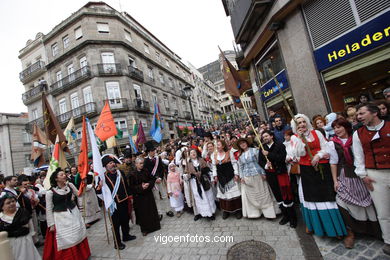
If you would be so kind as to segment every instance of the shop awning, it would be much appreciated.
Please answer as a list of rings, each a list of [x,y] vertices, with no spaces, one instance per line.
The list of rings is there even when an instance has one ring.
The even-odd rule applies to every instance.
[[[272,106],[281,102],[283,102],[283,99],[281,95],[279,93],[278,95],[270,100],[271,101],[266,102],[266,106],[267,108],[272,107]],[[284,95],[287,100],[289,98],[292,97],[291,91],[289,90],[285,92],[284,91]]]

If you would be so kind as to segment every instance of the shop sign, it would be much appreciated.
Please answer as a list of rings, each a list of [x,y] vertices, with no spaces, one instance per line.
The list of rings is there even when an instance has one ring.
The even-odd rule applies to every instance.
[[[346,34],[324,46],[314,51],[315,60],[319,71],[321,71],[360,54],[382,45],[386,44],[390,42],[390,10],[382,15],[360,26],[354,30]]]
[[[275,96],[279,94],[279,90],[273,78],[269,81],[260,88],[260,90],[261,98],[264,102]],[[288,89],[288,82],[286,72],[287,71],[283,70],[281,72],[276,75],[276,79],[277,79],[282,90],[284,91]]]

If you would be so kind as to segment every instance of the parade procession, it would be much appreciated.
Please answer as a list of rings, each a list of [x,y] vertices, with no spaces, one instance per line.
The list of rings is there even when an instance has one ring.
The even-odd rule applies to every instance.
[[[0,120],[0,260],[175,259],[225,259],[300,260],[390,259],[390,1],[340,0],[336,1],[306,0],[273,1],[231,0],[189,2],[174,0],[126,3],[119,1],[77,3],[56,1],[41,6],[43,12],[49,5],[56,6],[54,14],[68,17],[59,23],[58,17],[48,17],[49,27],[36,21],[19,33],[36,33],[37,25],[47,30],[46,34],[39,32],[19,50],[18,58],[22,64],[19,80],[23,85],[25,93],[13,100],[10,87],[2,98]],[[19,8],[13,3],[2,3],[5,23],[18,20],[4,11]],[[194,60],[189,62],[172,51],[168,45]],[[15,108],[29,112],[14,113]],[[9,76],[16,73],[7,68]]]

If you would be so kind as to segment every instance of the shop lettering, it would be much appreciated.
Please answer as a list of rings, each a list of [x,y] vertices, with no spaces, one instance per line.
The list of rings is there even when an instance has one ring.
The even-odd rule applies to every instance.
[[[368,46],[374,42],[376,41],[380,41],[383,37],[389,37],[390,31],[390,26],[386,28],[385,28],[383,32],[377,32],[371,35],[367,34],[360,42],[356,42],[352,44],[347,44],[345,45],[345,49],[341,49],[337,51],[334,51],[330,53],[328,53],[328,58],[329,62],[332,62],[347,55],[359,50],[364,47]]]
[[[279,90],[277,86],[275,84],[275,86],[268,90],[263,92],[263,94],[265,98],[270,96],[275,93],[279,91],[277,90]],[[283,83],[279,83],[281,89],[282,88],[283,90]]]

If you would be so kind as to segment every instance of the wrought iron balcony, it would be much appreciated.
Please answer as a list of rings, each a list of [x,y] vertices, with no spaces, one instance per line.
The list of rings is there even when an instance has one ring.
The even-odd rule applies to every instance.
[[[97,109],[95,102],[91,102],[84,105],[78,107],[62,114],[58,115],[57,118],[61,126],[65,126],[68,122],[73,115],[73,117],[76,123],[81,121],[83,115],[84,116],[93,116],[98,114]]]
[[[191,114],[189,111],[184,111],[184,118],[188,120],[191,120],[192,119]]]
[[[50,86],[51,92],[52,95],[56,95],[62,93],[67,90],[91,78],[91,72],[89,66],[86,66],[80,69],[60,80],[56,82]]]
[[[40,60],[35,63],[31,65],[21,72],[20,71],[19,77],[22,83],[25,83],[33,77],[38,75],[46,70],[45,64],[46,63]]]
[[[132,66],[130,66],[128,67],[129,71],[129,76],[134,79],[138,80],[142,82],[144,81],[144,76],[142,71]]]
[[[28,105],[37,100],[42,96],[40,95],[43,91],[47,91],[48,89],[47,83],[45,82],[43,83],[41,83],[37,86],[29,90],[22,94],[22,99],[24,104],[27,105]]]
[[[108,101],[110,108],[113,111],[127,111],[129,109],[127,99],[125,98],[117,98],[115,99],[108,99],[104,100],[104,104],[106,100],[107,101]]]
[[[149,112],[150,110],[149,102],[139,99],[134,99],[134,110],[142,112]]]
[[[97,64],[99,76],[107,76],[118,75],[122,75],[122,71],[121,64],[117,63],[104,63],[102,64]]]
[[[39,117],[41,118],[38,118],[29,122],[26,124],[26,128],[25,128],[27,132],[31,133],[33,132],[33,128],[34,124],[37,124],[38,127],[42,129],[44,126],[44,122],[43,117]]]
[[[150,83],[154,84],[155,83],[155,79],[148,76],[147,78],[146,76],[147,81]]]

